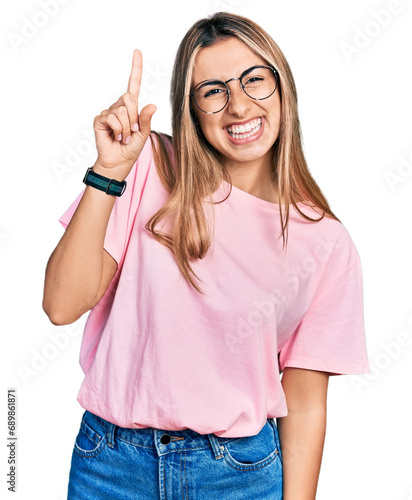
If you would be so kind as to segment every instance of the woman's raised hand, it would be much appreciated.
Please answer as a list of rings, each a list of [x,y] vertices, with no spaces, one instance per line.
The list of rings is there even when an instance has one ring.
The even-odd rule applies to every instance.
[[[157,109],[154,104],[147,104],[138,114],[138,98],[142,73],[142,55],[139,49],[135,49],[133,55],[132,67],[129,79],[127,92],[122,95],[116,102],[96,116],[94,120],[94,127],[98,157],[96,163],[99,167],[113,168],[119,176],[126,178],[140,154],[151,131],[151,119]]]

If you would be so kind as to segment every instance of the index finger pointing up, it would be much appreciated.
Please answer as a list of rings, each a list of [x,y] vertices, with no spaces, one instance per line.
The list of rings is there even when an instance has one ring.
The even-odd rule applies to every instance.
[[[128,86],[128,91],[134,94],[137,100],[139,94],[142,72],[142,55],[139,49],[135,49],[133,54],[133,58],[132,67],[129,79]]]

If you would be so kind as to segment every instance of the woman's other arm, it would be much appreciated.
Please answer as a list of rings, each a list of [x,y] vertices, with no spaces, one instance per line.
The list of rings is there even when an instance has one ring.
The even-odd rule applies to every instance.
[[[324,372],[297,368],[285,367],[281,382],[285,393],[288,409],[288,416],[277,419],[283,462],[283,500],[315,500],[324,444],[326,430],[327,394],[329,374]]]

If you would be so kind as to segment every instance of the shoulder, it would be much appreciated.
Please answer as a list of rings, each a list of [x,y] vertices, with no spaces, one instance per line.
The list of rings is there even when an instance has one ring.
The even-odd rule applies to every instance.
[[[291,214],[293,211],[293,220],[296,226],[305,234],[313,236],[315,242],[320,242],[327,251],[331,262],[335,262],[342,269],[348,269],[360,261],[360,256],[349,230],[342,222],[326,214],[322,217],[323,212],[320,208],[298,203],[299,210],[311,219],[318,220],[317,222],[312,222],[306,219],[293,208]]]

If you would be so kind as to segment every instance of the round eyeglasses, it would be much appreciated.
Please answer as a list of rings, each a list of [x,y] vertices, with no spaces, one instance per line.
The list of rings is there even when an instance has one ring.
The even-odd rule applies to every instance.
[[[251,98],[255,100],[261,100],[266,99],[272,95],[276,90],[278,83],[278,72],[274,67],[265,65],[258,65],[245,70],[239,78],[232,78],[226,81],[216,80],[210,79],[202,81],[195,86],[193,91],[190,95],[199,109],[205,113],[212,114],[217,113],[223,110],[229,101],[230,95],[230,90],[227,83],[234,80],[240,80],[240,84],[243,91]]]

